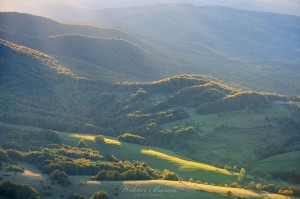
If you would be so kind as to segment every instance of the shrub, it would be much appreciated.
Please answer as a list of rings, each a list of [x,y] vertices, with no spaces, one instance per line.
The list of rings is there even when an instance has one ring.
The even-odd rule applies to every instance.
[[[102,191],[96,193],[90,198],[93,199],[108,199],[109,197],[107,193],[108,192]]]
[[[192,177],[191,179],[190,177],[189,182],[194,183],[195,183],[195,181]]]
[[[246,175],[246,171],[243,167],[242,169],[241,167],[240,172],[238,175],[237,179],[240,183],[241,182],[245,179]]]
[[[234,182],[229,185],[229,186],[233,188],[240,188],[241,187],[238,182]]]
[[[56,170],[54,171],[50,174],[50,179],[57,182],[59,184],[65,187],[66,186],[70,185],[71,183],[68,175],[63,171]]]
[[[0,194],[1,196],[5,196],[10,198],[25,199],[40,199],[40,197],[38,193],[35,189],[30,186],[27,185],[15,184],[8,181],[5,181],[0,184]]]
[[[294,191],[293,190],[289,188],[290,189],[279,189],[278,194],[290,196],[293,196],[294,195]]]
[[[255,185],[255,189],[258,190],[262,190],[263,187],[262,184],[258,183]]]
[[[102,170],[103,171],[99,171],[95,177],[92,179],[97,180],[110,181],[114,181],[121,180],[121,176],[120,172],[116,171],[112,171]]]
[[[166,169],[165,169],[162,175],[163,175],[163,180],[167,180],[178,181],[179,179],[178,175],[177,174]]]
[[[230,191],[228,191],[226,195],[228,198],[232,198],[233,197],[233,193]]]
[[[81,141],[80,139],[77,145],[78,148],[87,148],[88,146],[82,138]]]
[[[138,144],[142,145],[145,144],[145,138],[141,136],[136,135],[131,133],[126,133],[124,134],[123,134],[119,136],[118,135],[118,140],[120,141],[124,141],[126,142]]]
[[[98,135],[100,136],[95,136],[94,138],[94,142],[99,143],[103,143],[104,144],[105,143],[105,139],[103,135]]]
[[[277,189],[275,185],[273,184],[269,184],[265,186],[264,185],[263,190],[271,193],[277,193]]]

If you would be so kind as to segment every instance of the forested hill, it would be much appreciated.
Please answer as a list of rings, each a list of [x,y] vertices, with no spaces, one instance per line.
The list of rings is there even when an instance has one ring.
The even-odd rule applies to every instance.
[[[0,29],[8,34],[15,35],[21,37],[44,37],[56,35],[69,34],[76,34],[95,37],[108,38],[114,38],[128,40],[134,39],[122,31],[116,29],[99,27],[94,26],[82,25],[77,25],[65,24],[43,17],[23,13],[11,12],[0,12]]]
[[[67,67],[71,68],[75,72],[82,76],[85,76],[91,79],[116,81],[121,80],[151,80],[160,76],[158,70],[161,65],[150,53],[141,46],[137,40],[118,30],[114,29],[110,29],[81,25],[71,25],[59,23],[50,19],[26,14],[16,13],[0,13],[0,38],[1,38],[19,45],[23,45],[50,55],[54,57]]]
[[[22,46],[0,39],[1,63],[1,72],[0,70],[1,78],[1,84],[5,84],[8,88],[15,84],[15,86],[28,86],[28,88],[35,85],[40,86],[42,82],[49,85],[55,83],[54,80],[58,80],[59,74],[65,75],[66,77],[73,78],[84,78],[77,75],[67,68],[61,65],[57,60],[52,57],[48,55],[24,46]]]
[[[99,80],[95,81],[79,75],[63,65],[51,56],[29,48],[1,40],[1,60],[0,64],[1,70],[0,82],[1,96],[1,121],[65,131],[70,130],[74,131],[103,132],[108,132],[112,134],[139,129],[143,133],[152,122],[158,128],[164,124],[191,117],[185,108],[192,108],[196,114],[220,113],[244,110],[259,110],[272,106],[274,101],[287,101],[292,99],[285,96],[266,94],[255,92],[246,92],[221,83],[212,77],[201,75],[179,75],[164,79],[151,82],[124,82],[114,84]]]
[[[242,86],[256,90],[262,91],[277,92],[287,94],[299,94],[299,56],[300,28],[299,30],[300,17],[273,13],[247,11],[247,10],[234,9],[218,6],[202,6],[182,5],[178,4],[172,5],[165,5],[147,6],[135,8],[125,8],[107,9],[99,10],[78,16],[83,20],[89,21],[110,26],[117,27],[146,42],[154,46],[161,51],[172,56],[172,59],[177,61],[179,66],[175,71],[174,67],[169,68],[169,73],[196,73],[205,74],[223,80],[232,85]]]

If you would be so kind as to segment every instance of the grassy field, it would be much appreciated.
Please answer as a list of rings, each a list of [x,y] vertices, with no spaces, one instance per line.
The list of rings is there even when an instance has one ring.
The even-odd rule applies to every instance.
[[[217,114],[207,114],[201,115],[197,114],[194,108],[181,107],[191,116],[187,119],[174,122],[163,125],[164,129],[171,129],[177,126],[188,126],[189,123],[199,125],[202,130],[206,132],[210,132],[215,130],[215,128],[224,125],[236,128],[247,129],[255,128],[255,127],[266,124],[265,118],[266,116],[270,118],[275,117],[279,117],[290,116],[291,112],[286,105],[273,104],[272,107],[264,109],[260,112],[251,111],[247,110],[239,111],[234,111],[225,113]]]
[[[253,169],[255,171],[275,172],[278,171],[295,171],[298,173],[300,173],[300,166],[299,168],[300,162],[300,151],[293,151],[295,152],[291,152],[283,154],[273,156],[260,161],[257,164]]]
[[[192,139],[188,140],[189,145],[193,146],[193,152],[187,152],[187,155],[192,158],[201,162],[202,161],[222,167],[225,164],[236,164],[243,166],[253,151],[261,147],[265,147],[273,143],[278,144],[284,143],[292,135],[287,135],[282,132],[282,128],[275,122],[270,119],[280,116],[282,117],[291,115],[291,109],[290,111],[286,105],[275,104],[270,107],[262,110],[258,112],[246,110],[247,111],[238,111],[216,114],[197,115],[194,109],[182,107],[187,111],[191,118],[162,125],[164,129],[176,129],[191,126],[196,127],[197,125],[200,129],[195,131],[200,135],[199,139]],[[266,117],[271,120],[266,121]]]
[[[108,192],[110,198],[129,199],[135,198],[139,199],[150,198],[181,199],[199,199],[224,198],[228,191],[230,191],[236,196],[240,196],[248,198],[259,198],[282,199],[289,199],[293,197],[282,196],[277,194],[269,194],[264,192],[258,193],[248,190],[237,188],[224,187],[186,182],[158,180],[138,181],[91,181],[91,176],[70,176],[71,185],[67,187],[63,187],[59,185],[51,183],[48,175],[43,174],[32,165],[27,163],[19,162],[19,165],[25,169],[25,174],[16,174],[13,172],[6,173],[5,179],[17,183],[25,183],[35,188],[43,198],[54,199],[61,198],[65,198],[72,193],[81,194],[90,197],[95,193],[102,190]],[[4,176],[4,171],[0,170],[0,176]],[[50,190],[44,188],[46,187],[51,187]],[[137,191],[131,191],[135,189]]]
[[[114,154],[118,158],[122,160],[136,160],[143,161],[147,163],[152,167],[161,170],[167,169],[173,171],[177,173],[183,178],[187,180],[190,178],[193,178],[202,182],[210,182],[219,184],[222,183],[228,183],[236,181],[236,176],[221,168],[218,168],[211,165],[203,164],[193,161],[186,157],[177,154],[171,151],[163,149],[156,147],[152,147],[144,146],[122,142],[123,143],[119,143],[116,138],[105,136],[106,140],[109,140],[109,144],[98,144],[93,141],[93,135],[85,135],[65,133],[59,133],[61,139],[63,143],[73,146],[75,146],[80,139],[84,139],[91,149],[100,151],[104,155]]]

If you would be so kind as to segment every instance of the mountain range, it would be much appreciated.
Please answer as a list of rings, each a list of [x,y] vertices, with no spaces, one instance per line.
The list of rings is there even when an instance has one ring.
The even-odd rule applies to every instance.
[[[18,44],[27,46],[52,55],[81,75],[94,79],[105,78],[114,81],[125,81],[129,80],[142,81],[153,80],[182,73],[198,73],[213,76],[231,85],[245,89],[290,94],[299,94],[300,73],[299,68],[299,25],[300,17],[270,13],[255,12],[218,7],[198,7],[186,5],[164,5],[148,7],[99,10],[92,12],[88,12],[73,18],[100,24],[99,27],[87,25],[72,25],[60,23],[49,19],[26,14],[12,13],[1,13],[0,20],[0,37]],[[80,51],[89,52],[84,54]]]
[[[249,11],[217,6],[172,5],[168,4],[133,8],[93,9],[88,8],[68,13],[59,13],[57,17],[68,16],[69,23],[18,12],[0,12],[0,198],[88,198],[94,199],[100,197],[134,199],[133,193],[124,193],[120,187],[124,185],[136,186],[151,190],[156,186],[176,189],[175,193],[163,193],[161,198],[225,198],[250,198],[300,196],[297,186],[300,181],[299,159],[300,141],[300,99],[299,16]]]

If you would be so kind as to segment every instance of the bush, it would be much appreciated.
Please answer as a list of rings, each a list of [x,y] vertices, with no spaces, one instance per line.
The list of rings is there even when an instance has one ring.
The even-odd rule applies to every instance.
[[[108,196],[107,192],[103,191],[101,191],[96,193],[90,198],[93,199],[108,199],[109,198],[109,194]]]
[[[163,180],[167,180],[178,181],[179,179],[178,175],[177,174],[166,169],[165,169],[162,175],[163,175]]]
[[[240,172],[238,175],[237,179],[240,183],[241,182],[245,179],[246,175],[246,171],[243,167],[242,169],[241,167]]]
[[[81,141],[80,139],[77,145],[78,148],[87,148],[88,146],[82,138]]]
[[[103,171],[99,171],[95,177],[92,179],[96,180],[111,181],[115,181],[122,180],[120,172],[116,171],[112,171],[102,170]]]
[[[99,136],[95,136],[94,138],[94,142],[99,143],[103,143],[104,144],[105,143],[105,139],[104,136],[100,135]]]
[[[241,187],[238,182],[234,182],[229,185],[229,186],[233,188],[240,188]]]
[[[5,196],[10,198],[25,199],[40,199],[40,197],[37,191],[33,188],[27,185],[15,184],[8,181],[5,181],[0,184],[0,196]]]
[[[66,186],[70,185],[71,183],[68,175],[63,171],[56,170],[54,171],[50,174],[50,179],[65,187]]]
[[[141,136],[136,135],[131,133],[127,133],[123,134],[119,136],[118,135],[118,140],[121,141],[132,143],[138,144],[142,145],[145,144],[145,138]]]
[[[149,180],[153,178],[154,177],[151,177],[145,168],[136,168],[134,169],[130,169],[120,174],[120,172],[118,171],[111,171],[103,170],[99,172],[98,172],[96,176],[91,179],[96,180],[110,181],[129,180]],[[155,174],[149,173],[153,175]]]
[[[189,182],[193,183],[197,182],[192,178],[191,179],[190,177]]]
[[[273,184],[269,184],[265,186],[264,185],[263,190],[271,193],[277,193],[277,189],[275,185]]]
[[[228,198],[232,198],[233,197],[233,193],[230,191],[228,191],[226,195]]]
[[[290,196],[293,196],[294,195],[294,191],[293,190],[289,188],[290,189],[279,189],[278,194]]]
[[[255,189],[258,190],[262,190],[263,187],[262,184],[258,183],[255,185]]]

